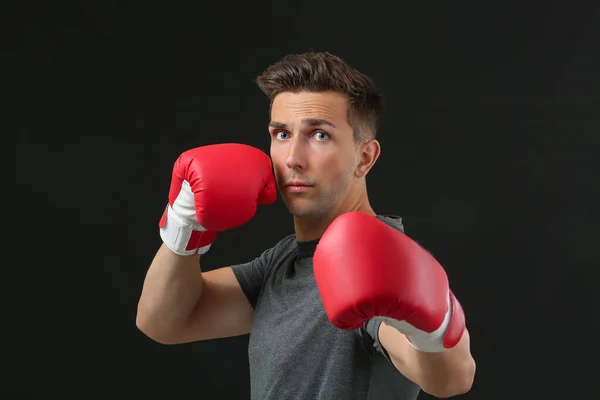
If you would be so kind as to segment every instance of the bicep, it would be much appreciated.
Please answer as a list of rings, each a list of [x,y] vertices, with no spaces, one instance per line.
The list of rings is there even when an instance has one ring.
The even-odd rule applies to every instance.
[[[249,333],[252,325],[253,309],[241,287],[231,267],[223,267],[203,273],[203,291],[201,297],[192,313],[184,341],[195,341],[236,336]]]
[[[229,337],[247,334],[251,331],[254,312],[254,307],[262,287],[265,276],[265,271],[272,262],[271,256],[273,248],[264,251],[261,255],[250,262],[216,269],[202,273],[203,283],[203,292],[190,318],[185,334],[185,341],[194,341]]]

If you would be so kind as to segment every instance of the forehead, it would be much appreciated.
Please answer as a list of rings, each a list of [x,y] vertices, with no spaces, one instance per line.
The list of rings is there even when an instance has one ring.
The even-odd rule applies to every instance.
[[[285,92],[276,96],[271,107],[271,120],[291,122],[297,119],[303,119],[307,118],[331,120],[334,123],[340,124],[347,120],[348,102],[346,98],[341,94],[329,92],[301,92],[295,93],[289,92]]]

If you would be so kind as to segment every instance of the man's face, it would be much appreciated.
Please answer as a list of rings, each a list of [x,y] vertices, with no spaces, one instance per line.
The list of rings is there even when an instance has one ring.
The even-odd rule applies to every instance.
[[[334,93],[311,93],[307,92],[291,93],[286,92],[278,95],[273,102],[269,127],[271,138],[271,155],[279,189],[283,200],[290,212],[298,217],[318,218],[333,210],[346,200],[355,180],[355,169],[359,160],[353,136],[353,131],[347,120],[348,102],[344,96]]]

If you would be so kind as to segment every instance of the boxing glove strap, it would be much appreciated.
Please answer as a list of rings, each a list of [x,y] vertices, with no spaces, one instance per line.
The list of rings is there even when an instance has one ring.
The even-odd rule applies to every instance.
[[[209,250],[212,243],[216,237],[216,232],[207,230],[199,225],[192,226],[177,215],[169,203],[168,204],[159,225],[160,237],[167,247],[175,253],[183,256],[197,254],[204,254]]]

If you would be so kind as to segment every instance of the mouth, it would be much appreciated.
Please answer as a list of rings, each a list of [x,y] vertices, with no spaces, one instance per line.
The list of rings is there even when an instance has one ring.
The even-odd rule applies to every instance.
[[[285,185],[285,187],[288,191],[293,192],[303,192],[308,190],[314,186],[315,185],[310,185],[303,182],[290,182]]]

